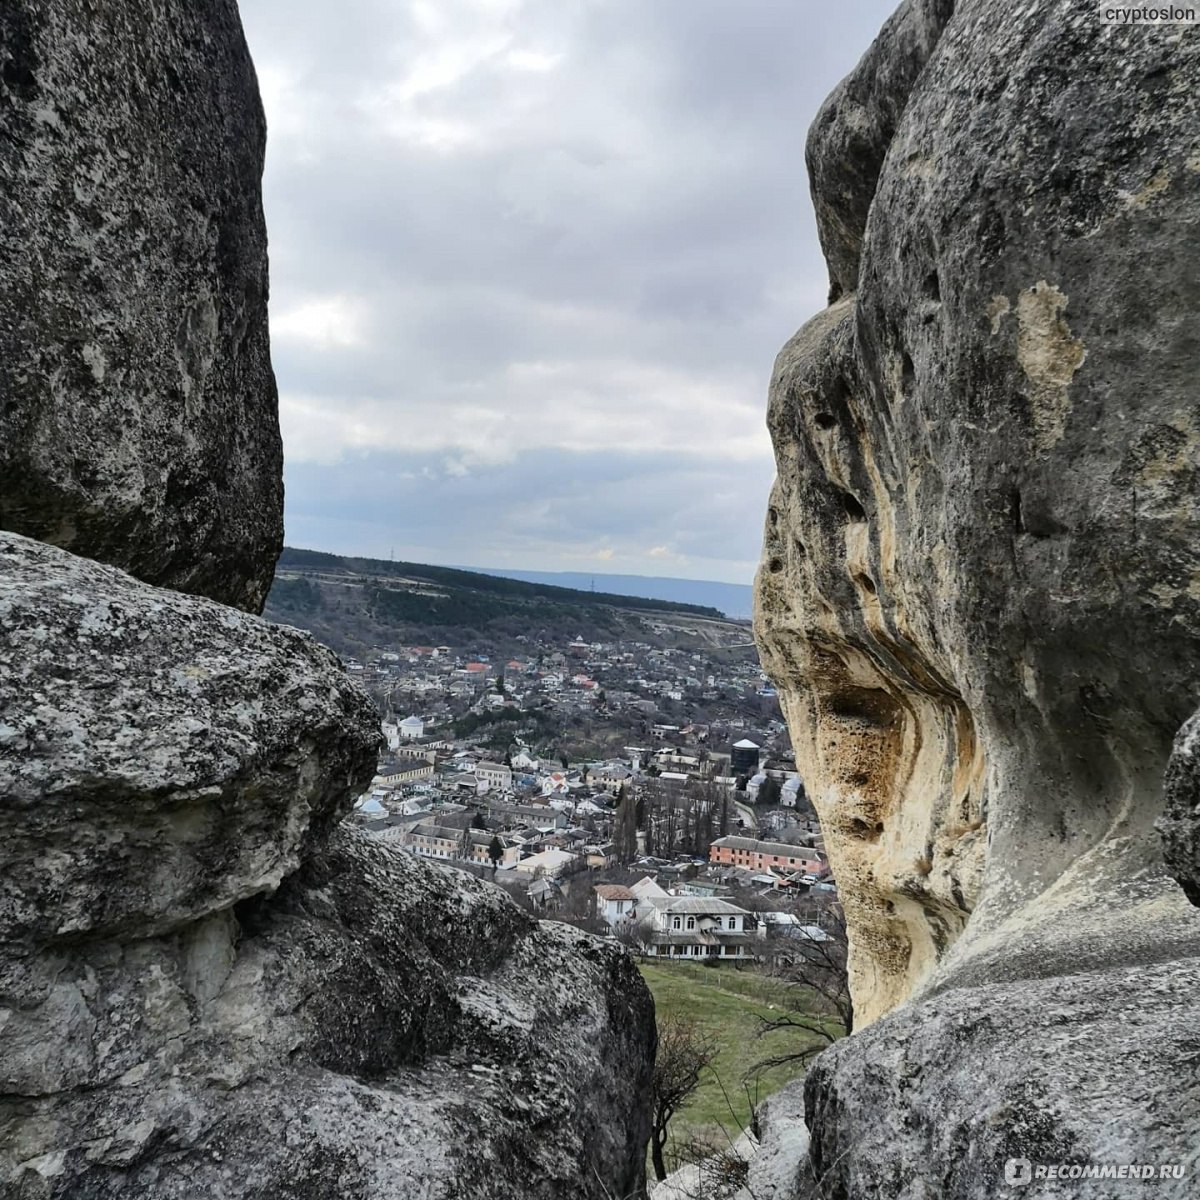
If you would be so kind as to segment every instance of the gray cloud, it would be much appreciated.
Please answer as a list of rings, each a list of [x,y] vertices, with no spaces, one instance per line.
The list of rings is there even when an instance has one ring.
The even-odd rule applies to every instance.
[[[803,170],[803,132],[821,100],[860,55],[892,7],[892,0],[747,0],[345,0],[337,6],[305,0],[242,0],[243,20],[260,75],[270,130],[265,197],[272,249],[272,331],[287,456],[288,541],[327,549],[465,564],[679,574],[746,581],[753,567],[772,468],[763,417],[770,366],[779,345],[823,302],[826,287]]]

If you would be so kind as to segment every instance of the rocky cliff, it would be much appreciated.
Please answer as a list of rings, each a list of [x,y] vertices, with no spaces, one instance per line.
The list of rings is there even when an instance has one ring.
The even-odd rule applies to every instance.
[[[807,153],[832,300],[779,354],[768,409],[778,466],[757,587],[757,633],[766,664],[780,687],[802,770],[819,809],[851,927],[853,992],[864,1031],[822,1058],[808,1078],[807,1109],[813,1150],[801,1173],[829,1196],[996,1196],[1007,1157],[1054,1161],[1184,1161],[1200,1133],[1200,1091],[1188,1070],[1200,952],[1200,918],[1164,864],[1160,817],[1172,872],[1197,895],[1195,731],[1180,737],[1165,815],[1163,778],[1177,733],[1200,699],[1200,267],[1200,46],[1191,27],[1105,27],[1093,5],[1057,0],[1011,5],[981,0],[907,0],[813,123]],[[1117,1184],[1093,1184],[1077,1194],[1112,1195]]]
[[[258,197],[264,123],[232,0],[17,1],[0,8],[0,535],[0,1197],[29,1200],[241,1198],[491,1200],[632,1197],[642,1194],[654,1033],[652,1000],[628,956],[589,937],[524,915],[496,887],[415,859],[347,829],[340,821],[373,773],[379,737],[375,712],[332,655],[305,634],[257,618],[279,541],[281,482],[275,394],[267,352],[265,239]]]

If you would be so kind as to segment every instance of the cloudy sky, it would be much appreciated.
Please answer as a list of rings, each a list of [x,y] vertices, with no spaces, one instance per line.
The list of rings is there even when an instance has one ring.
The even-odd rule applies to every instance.
[[[773,468],[764,422],[766,385],[775,351],[826,296],[803,166],[803,134],[820,101],[865,49],[895,0],[338,0],[240,0],[270,125],[265,193],[272,266],[271,328],[287,460],[287,538],[290,545],[443,564],[665,575],[750,582]]]

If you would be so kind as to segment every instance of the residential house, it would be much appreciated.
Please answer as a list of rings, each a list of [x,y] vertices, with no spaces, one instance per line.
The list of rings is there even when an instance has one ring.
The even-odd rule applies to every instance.
[[[384,767],[373,781],[373,786],[391,788],[415,782],[433,775],[435,768],[433,763],[423,759],[414,759],[400,762]]]
[[[749,912],[723,899],[698,897],[678,897],[656,906],[648,922],[649,930],[646,953],[652,957],[716,958],[733,961],[750,957],[751,936],[747,923],[753,919]]]
[[[463,840],[463,830],[442,827],[432,822],[421,822],[412,826],[402,841],[416,855],[444,860],[453,860],[460,857]]]
[[[490,831],[472,829],[467,832],[466,845],[461,855],[466,861],[485,866],[496,866],[501,869],[515,868],[520,859],[521,849],[520,845]],[[491,855],[493,837],[499,837],[502,853],[498,863],[494,862]]]
[[[634,915],[637,899],[628,887],[612,884],[601,884],[594,887],[597,917],[604,920],[611,927],[630,920]]]
[[[585,849],[585,859],[588,869],[606,870],[616,865],[617,858],[615,845],[611,843],[601,845],[588,845]]]
[[[505,764],[483,761],[477,764],[474,773],[477,780],[489,790],[505,791],[511,788],[513,775],[512,769]]]
[[[532,882],[527,889],[527,895],[536,908],[542,908],[555,907],[562,899],[562,889],[555,879],[544,877],[539,877]]]
[[[555,849],[548,849],[517,862],[515,869],[529,875],[540,873],[543,878],[556,878],[565,873],[579,861],[576,855],[566,851]]]
[[[591,767],[587,773],[588,782],[595,787],[602,788],[611,795],[617,795],[624,784],[630,780],[632,776],[630,769],[620,762],[614,763],[609,762]]]

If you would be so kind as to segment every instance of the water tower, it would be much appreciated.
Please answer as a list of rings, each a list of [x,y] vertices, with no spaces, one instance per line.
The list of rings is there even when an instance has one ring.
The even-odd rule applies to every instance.
[[[731,774],[737,776],[754,774],[757,770],[759,763],[760,747],[751,740],[744,739],[731,746]]]

